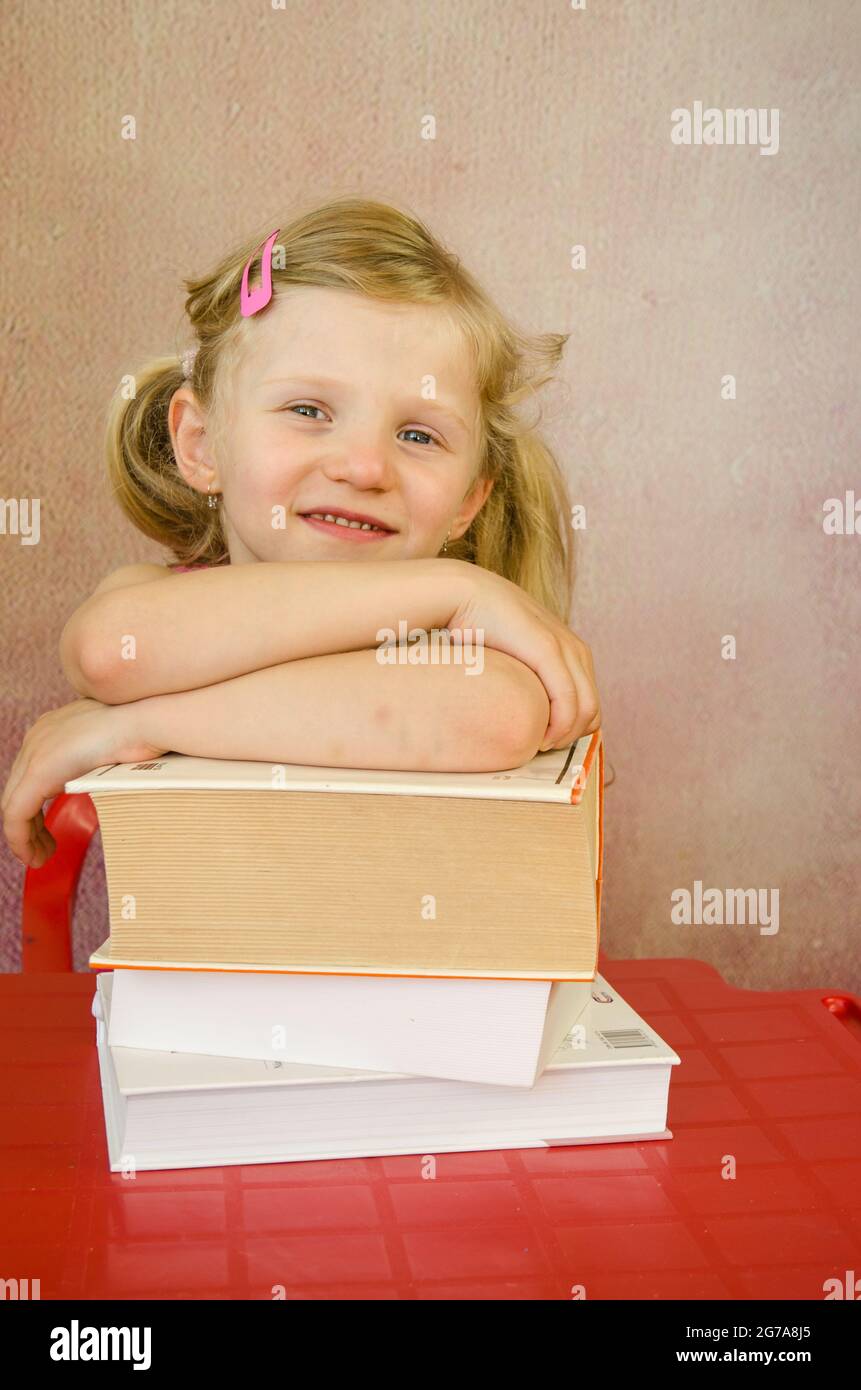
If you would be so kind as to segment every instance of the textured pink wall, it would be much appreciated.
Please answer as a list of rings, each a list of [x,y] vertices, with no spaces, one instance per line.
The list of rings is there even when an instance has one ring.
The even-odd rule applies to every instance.
[[[432,224],[524,327],[571,332],[563,378],[548,398],[548,426],[587,514],[572,625],[593,645],[615,782],[607,794],[604,945],[611,955],[693,955],[712,961],[734,984],[861,986],[857,920],[859,795],[859,536],[823,533],[822,502],[861,485],[857,461],[858,177],[857,6],[853,0],[727,0],[721,4],[556,2],[292,0],[282,11],[266,3],[70,5],[7,8],[4,39],[3,442],[1,496],[41,498],[41,542],[0,535],[3,593],[2,746],[5,777],[25,730],[41,711],[74,698],[60,671],[56,645],[65,618],[107,571],[127,561],[165,557],[131,529],[109,498],[100,460],[103,415],[117,378],[147,355],[185,345],[181,282],[259,224],[284,225],[295,199],[353,192],[404,203]],[[670,112],[695,104],[780,110],[780,148],[673,145]],[[780,890],[780,929],[672,924],[670,892],[694,885]],[[76,964],[107,932],[104,878],[97,844],[84,873],[76,925]],[[17,969],[22,867],[0,849],[0,968]],[[721,399],[721,377],[736,376],[737,400]],[[721,659],[723,635],[736,636],[737,660]],[[570,247],[586,247],[586,269],[570,268]],[[121,121],[136,117],[137,139],[121,139]],[[426,115],[436,117],[436,139],[421,139]]]

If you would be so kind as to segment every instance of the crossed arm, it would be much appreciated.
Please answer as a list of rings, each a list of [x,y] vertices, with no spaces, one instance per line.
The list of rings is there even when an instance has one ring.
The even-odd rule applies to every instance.
[[[318,765],[438,771],[492,771],[515,767],[535,756],[548,724],[549,700],[536,673],[508,654],[486,646],[481,674],[468,674],[464,664],[381,664],[374,642],[380,627],[445,627],[457,607],[460,578],[457,565],[435,560],[356,565],[264,563],[155,578],[97,593],[73,615],[63,632],[61,654],[66,674],[78,693],[108,704],[123,704],[132,742],[196,756],[308,763]]]

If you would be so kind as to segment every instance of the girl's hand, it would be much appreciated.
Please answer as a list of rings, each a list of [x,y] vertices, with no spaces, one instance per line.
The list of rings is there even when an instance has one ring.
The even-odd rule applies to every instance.
[[[44,825],[42,808],[46,800],[63,792],[65,782],[105,764],[138,761],[157,756],[168,750],[156,748],[140,740],[135,731],[134,705],[105,705],[94,699],[83,698],[42,715],[28,731],[11,769],[0,804],[3,815],[3,832],[13,853],[28,867],[39,869],[54,852],[57,843]]]
[[[567,746],[582,735],[594,733],[601,725],[600,706],[590,648],[553,614],[512,582],[497,574],[467,562],[455,562],[464,565],[465,596],[447,626],[449,630],[483,629],[485,645],[508,653],[532,669],[541,680],[550,700],[550,717],[540,751]]]

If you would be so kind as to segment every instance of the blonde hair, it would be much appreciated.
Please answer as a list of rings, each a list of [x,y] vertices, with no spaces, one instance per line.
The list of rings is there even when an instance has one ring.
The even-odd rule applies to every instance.
[[[569,497],[561,470],[534,423],[522,419],[516,408],[554,375],[568,334],[523,335],[507,321],[471,275],[416,217],[388,204],[350,197],[331,200],[299,214],[279,234],[272,258],[272,290],[298,284],[346,289],[383,300],[437,304],[446,308],[463,331],[473,359],[480,406],[477,478],[492,479],[494,487],[462,537],[448,544],[447,554],[495,571],[515,583],[566,622],[575,576]],[[191,376],[186,382],[179,356],[156,358],[135,375],[136,397],[127,399],[118,392],[110,407],[106,444],[110,483],[125,514],[143,534],[168,547],[181,564],[229,561],[220,508],[211,509],[204,494],[186,484],[177,468],[167,423],[169,402],[179,386],[190,385],[209,419],[214,440],[221,438],[233,374],[249,325],[240,315],[240,287],[244,266],[269,234],[265,231],[233,251],[208,275],[184,281],[188,294],[184,305],[198,343]]]

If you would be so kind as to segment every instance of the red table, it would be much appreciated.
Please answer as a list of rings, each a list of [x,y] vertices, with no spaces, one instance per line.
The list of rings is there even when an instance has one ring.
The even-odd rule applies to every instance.
[[[673,1140],[437,1156],[437,1179],[423,1181],[417,1156],[139,1173],[133,1181],[108,1171],[91,1002],[94,977],[75,974],[0,975],[0,1278],[40,1279],[41,1298],[270,1299],[279,1284],[289,1299],[569,1299],[573,1285],[585,1285],[588,1299],[824,1299],[823,1282],[861,1274],[861,1013],[852,1000],[841,1022],[821,1002],[827,991],[751,992],[728,987],[713,968],[695,960],[600,961],[599,970],[678,1052],[683,1064],[673,1069],[668,1122]],[[728,1154],[736,1159],[736,1179],[720,1176]]]

